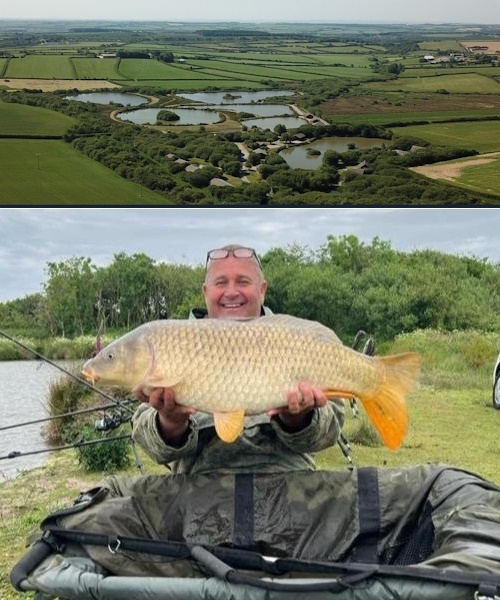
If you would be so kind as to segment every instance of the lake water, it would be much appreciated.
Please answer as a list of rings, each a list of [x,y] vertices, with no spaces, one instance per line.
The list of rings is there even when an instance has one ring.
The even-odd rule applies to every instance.
[[[62,373],[51,365],[41,361],[0,361],[0,380],[2,384],[0,388],[0,428],[6,426],[44,418],[48,416],[46,409],[50,382],[60,377]],[[48,448],[41,436],[43,423],[39,423],[11,429],[0,431],[0,458],[16,451],[27,452]],[[34,468],[43,465],[50,453],[42,453],[29,456],[0,460],[0,481],[14,477],[21,471]]]
[[[195,101],[207,103],[220,104],[244,104],[258,101],[273,97],[288,96],[294,95],[294,92],[290,91],[276,90],[265,90],[261,91],[234,91],[229,93],[237,98],[224,98],[226,91],[214,92],[187,93],[177,94],[180,97]]]
[[[284,116],[286,117],[272,117],[256,119],[250,119],[241,121],[241,123],[249,128],[253,126],[263,129],[268,129],[272,131],[278,124],[284,125],[288,129],[297,128],[308,123],[302,118],[290,116],[291,117]]]
[[[210,108],[224,110],[232,110],[240,112],[246,112],[263,117],[270,117],[284,115],[295,115],[295,112],[288,105],[274,104],[240,104],[232,106],[222,104],[220,105],[216,105]]]
[[[366,149],[376,147],[381,147],[387,140],[375,138],[345,137],[329,137],[317,140],[311,143],[282,150],[280,154],[291,168],[315,169],[321,166],[324,152],[328,150],[334,150],[340,153],[349,150],[348,145],[353,143],[357,149]],[[322,153],[319,155],[310,155],[307,153],[308,149],[316,149]]]
[[[111,103],[135,106],[143,105],[148,103],[148,99],[138,95],[129,93],[111,92],[91,92],[87,93],[82,93],[74,95],[66,96],[65,99],[106,105]]]
[[[177,114],[180,118],[179,120],[168,122],[172,125],[193,125],[210,124],[219,122],[221,118],[218,112],[213,110],[189,108],[170,108],[166,109]],[[116,114],[119,119],[141,125],[148,124],[156,124],[156,118],[158,113],[165,109],[159,108],[145,108]]]

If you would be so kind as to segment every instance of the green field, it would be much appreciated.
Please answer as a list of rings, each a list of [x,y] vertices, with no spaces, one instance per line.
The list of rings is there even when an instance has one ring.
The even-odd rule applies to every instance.
[[[49,78],[62,79],[76,79],[76,72],[69,56],[62,56],[56,55],[52,56],[32,55],[28,55],[21,58],[12,58],[9,63],[4,77],[21,78],[38,78],[45,79]]]
[[[17,135],[62,136],[68,128],[76,122],[75,119],[48,109],[13,103],[5,103],[0,101],[0,132],[4,135]]]
[[[480,191],[500,197],[500,153],[498,154],[489,154],[485,156],[464,158],[456,161],[449,161],[433,165],[428,169],[443,168],[442,176],[442,180],[449,180],[450,170],[459,167],[453,177],[453,184],[475,191]],[[420,167],[425,171],[420,173],[426,176],[430,176],[429,172],[425,172],[426,167]]]
[[[373,84],[367,84],[367,87],[374,89],[383,89],[388,91],[395,90],[401,90],[409,92],[436,92],[437,90],[444,89],[450,93],[461,94],[473,93],[476,94],[500,94],[500,83],[489,77],[474,72],[468,73],[461,73],[454,75],[442,75],[405,78],[393,81],[389,81]]]
[[[394,131],[398,130],[398,134],[403,135],[402,131],[407,130],[411,127],[427,127],[423,126],[394,127],[389,124],[396,123],[407,122],[407,123],[423,121],[435,122],[444,121],[457,118],[462,119],[476,119],[479,117],[497,116],[499,113],[498,109],[486,109],[480,113],[471,109],[468,111],[444,111],[414,112],[410,110],[407,112],[382,112],[378,114],[345,114],[339,113],[332,116],[332,120],[337,123],[341,123],[362,124],[368,121],[374,125],[390,125],[390,128]]]
[[[120,78],[120,74],[118,68],[118,59],[105,59],[82,57],[81,58],[73,57],[72,62],[78,79],[113,79]]]
[[[481,153],[500,151],[500,121],[486,121],[480,122],[442,123],[436,124],[415,126],[399,127],[391,128],[396,136],[408,136],[421,138],[433,144],[472,149],[476,150]]]
[[[486,164],[480,164],[469,167],[465,167],[456,181],[461,185],[474,190],[484,191],[500,196],[500,155]]]
[[[102,59],[82,56],[40,55],[28,55],[22,58],[11,58],[4,77],[16,79],[25,78],[56,79],[100,79],[140,81],[149,80],[168,80],[183,81],[220,79],[226,77],[230,79],[257,81],[264,79],[291,81],[309,80],[334,77],[365,78],[371,74],[371,64],[365,54],[342,54],[312,53],[308,55],[274,54],[220,54],[205,61],[195,57],[200,55],[191,48],[190,53],[185,53],[188,61],[184,64],[167,64],[159,61],[147,59]]]
[[[423,50],[428,51],[435,52],[439,50],[448,50],[452,52],[464,52],[464,47],[460,43],[452,40],[445,40],[435,41],[428,40],[419,43],[419,47]]]
[[[140,80],[141,85],[149,87],[155,87],[164,90],[174,90],[178,92],[189,92],[202,91],[209,88],[213,89],[215,87],[221,89],[233,90],[238,89],[249,89],[253,90],[264,89],[268,86],[260,81],[254,80],[245,80],[227,77],[227,79],[214,79],[202,78],[189,80],[181,79],[153,80],[143,79]],[[122,86],[125,83],[129,85],[132,84],[130,80],[125,81],[112,79],[112,82]]]
[[[152,80],[157,79],[162,80],[194,80],[212,79],[215,77],[200,70],[191,70],[188,66],[173,65],[147,59],[123,59],[120,63],[119,70],[120,76],[126,79],[139,80]]]
[[[129,205],[148,204],[165,205],[169,204],[168,200],[146,188],[142,188],[137,184],[129,182],[97,162],[85,156],[63,141],[53,140],[34,140],[0,139],[0,164],[2,164],[2,180],[0,188],[0,205],[33,204],[58,205]]]

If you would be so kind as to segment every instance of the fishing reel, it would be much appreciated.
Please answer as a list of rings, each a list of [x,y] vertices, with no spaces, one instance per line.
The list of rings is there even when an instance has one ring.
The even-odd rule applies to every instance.
[[[102,417],[94,422],[94,426],[97,431],[110,431],[118,428],[122,424],[127,422],[131,420],[131,415],[126,413],[121,410],[117,410],[112,412],[105,412]]]

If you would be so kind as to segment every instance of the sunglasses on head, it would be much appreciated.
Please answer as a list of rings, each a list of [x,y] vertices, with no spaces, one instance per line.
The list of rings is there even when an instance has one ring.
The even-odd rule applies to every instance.
[[[255,258],[260,268],[262,268],[261,262],[254,249],[246,247],[236,247],[238,248],[222,249],[212,249],[207,252],[206,267],[208,266],[209,261],[213,260],[217,260],[224,259],[231,255],[237,258]]]

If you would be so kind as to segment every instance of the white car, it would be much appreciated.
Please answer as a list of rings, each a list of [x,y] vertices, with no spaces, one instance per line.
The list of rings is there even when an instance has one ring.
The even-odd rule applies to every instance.
[[[495,409],[500,409],[500,352],[499,354],[494,367],[493,374],[493,390],[492,395],[493,405]]]

